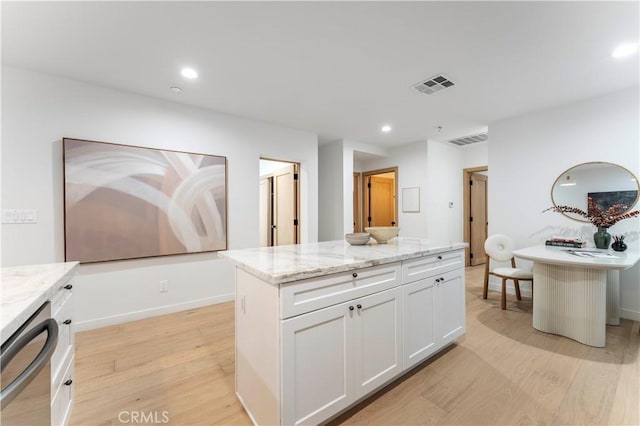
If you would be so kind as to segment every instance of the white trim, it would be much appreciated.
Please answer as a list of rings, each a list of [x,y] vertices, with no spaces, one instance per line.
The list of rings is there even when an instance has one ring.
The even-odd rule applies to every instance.
[[[222,303],[234,300],[235,294],[230,293],[224,295],[209,297],[171,305],[167,305],[144,310],[137,311],[89,320],[75,323],[75,332],[79,332],[108,326],[143,319],[149,318],[171,313],[197,308],[209,305]]]
[[[621,308],[620,311],[620,318],[622,318],[635,321],[640,321],[640,311],[633,310],[629,309]]]

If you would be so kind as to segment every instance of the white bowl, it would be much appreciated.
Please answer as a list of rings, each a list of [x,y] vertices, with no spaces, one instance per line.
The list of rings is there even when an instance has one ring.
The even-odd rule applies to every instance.
[[[367,233],[351,233],[349,234],[345,234],[345,239],[349,244],[354,245],[362,245],[366,244],[369,240],[371,236]]]
[[[395,227],[391,226],[392,227],[366,227],[365,230],[380,244],[385,244],[391,239],[397,236],[399,231],[399,227]]]

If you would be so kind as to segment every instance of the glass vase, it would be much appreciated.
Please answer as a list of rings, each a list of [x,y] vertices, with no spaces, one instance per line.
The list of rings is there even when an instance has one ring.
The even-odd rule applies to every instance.
[[[603,249],[608,249],[611,241],[611,235],[607,231],[607,227],[598,227],[597,233],[594,233],[594,241],[596,248]]]

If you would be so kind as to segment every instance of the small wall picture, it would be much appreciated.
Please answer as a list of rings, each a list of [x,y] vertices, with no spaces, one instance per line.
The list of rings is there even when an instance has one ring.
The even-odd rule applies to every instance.
[[[222,250],[227,249],[226,157],[156,149],[64,138],[63,142],[64,168],[65,259],[85,263]]]
[[[402,212],[420,212],[420,187],[411,187],[409,188],[402,188]]]
[[[588,193],[588,197],[595,201],[597,206],[604,212],[614,205],[619,204],[626,206],[623,210],[627,210],[632,208],[636,201],[638,194],[638,190],[628,190],[624,191],[593,192]]]

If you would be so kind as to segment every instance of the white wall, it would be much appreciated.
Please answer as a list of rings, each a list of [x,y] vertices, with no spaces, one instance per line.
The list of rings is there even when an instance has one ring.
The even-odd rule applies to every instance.
[[[63,218],[61,137],[68,137],[227,156],[228,164],[228,244],[230,249],[258,246],[259,157],[281,158],[301,163],[301,218],[303,242],[317,241],[317,135],[151,98],[54,77],[5,67],[2,71],[2,208],[37,208],[39,219],[36,225],[2,225],[2,262],[5,266],[63,261]],[[75,316],[80,330],[232,299],[233,291],[232,268],[213,253],[81,265],[76,282]],[[159,294],[159,279],[169,279],[169,293]]]
[[[343,191],[344,185],[343,152],[342,140],[326,144],[318,147],[318,178],[319,182],[318,205],[318,237],[319,241],[329,241],[343,239],[344,235],[343,221],[344,217],[344,195]]]
[[[428,141],[427,174],[427,200],[428,204],[427,225],[429,239],[444,241],[458,242],[463,241],[463,160],[465,149],[444,142]],[[450,203],[454,204],[450,208]]]
[[[462,148],[463,164],[463,168],[469,168],[483,166],[487,166],[488,162],[488,141],[468,145]]]
[[[552,235],[577,234],[591,242],[595,229],[591,224],[574,221],[554,212],[541,213],[544,209],[552,205],[550,195],[551,187],[558,176],[573,165],[584,162],[603,161],[620,164],[633,172],[636,176],[640,175],[639,94],[638,87],[574,103],[493,123],[489,127],[489,169],[491,177],[488,202],[489,234],[503,233],[513,237],[518,248],[542,243]],[[621,272],[621,292],[622,316],[640,321],[640,266],[636,264],[634,268]],[[608,231],[615,234],[626,233],[631,247],[638,249],[640,237],[640,219],[634,218],[619,222]]]

